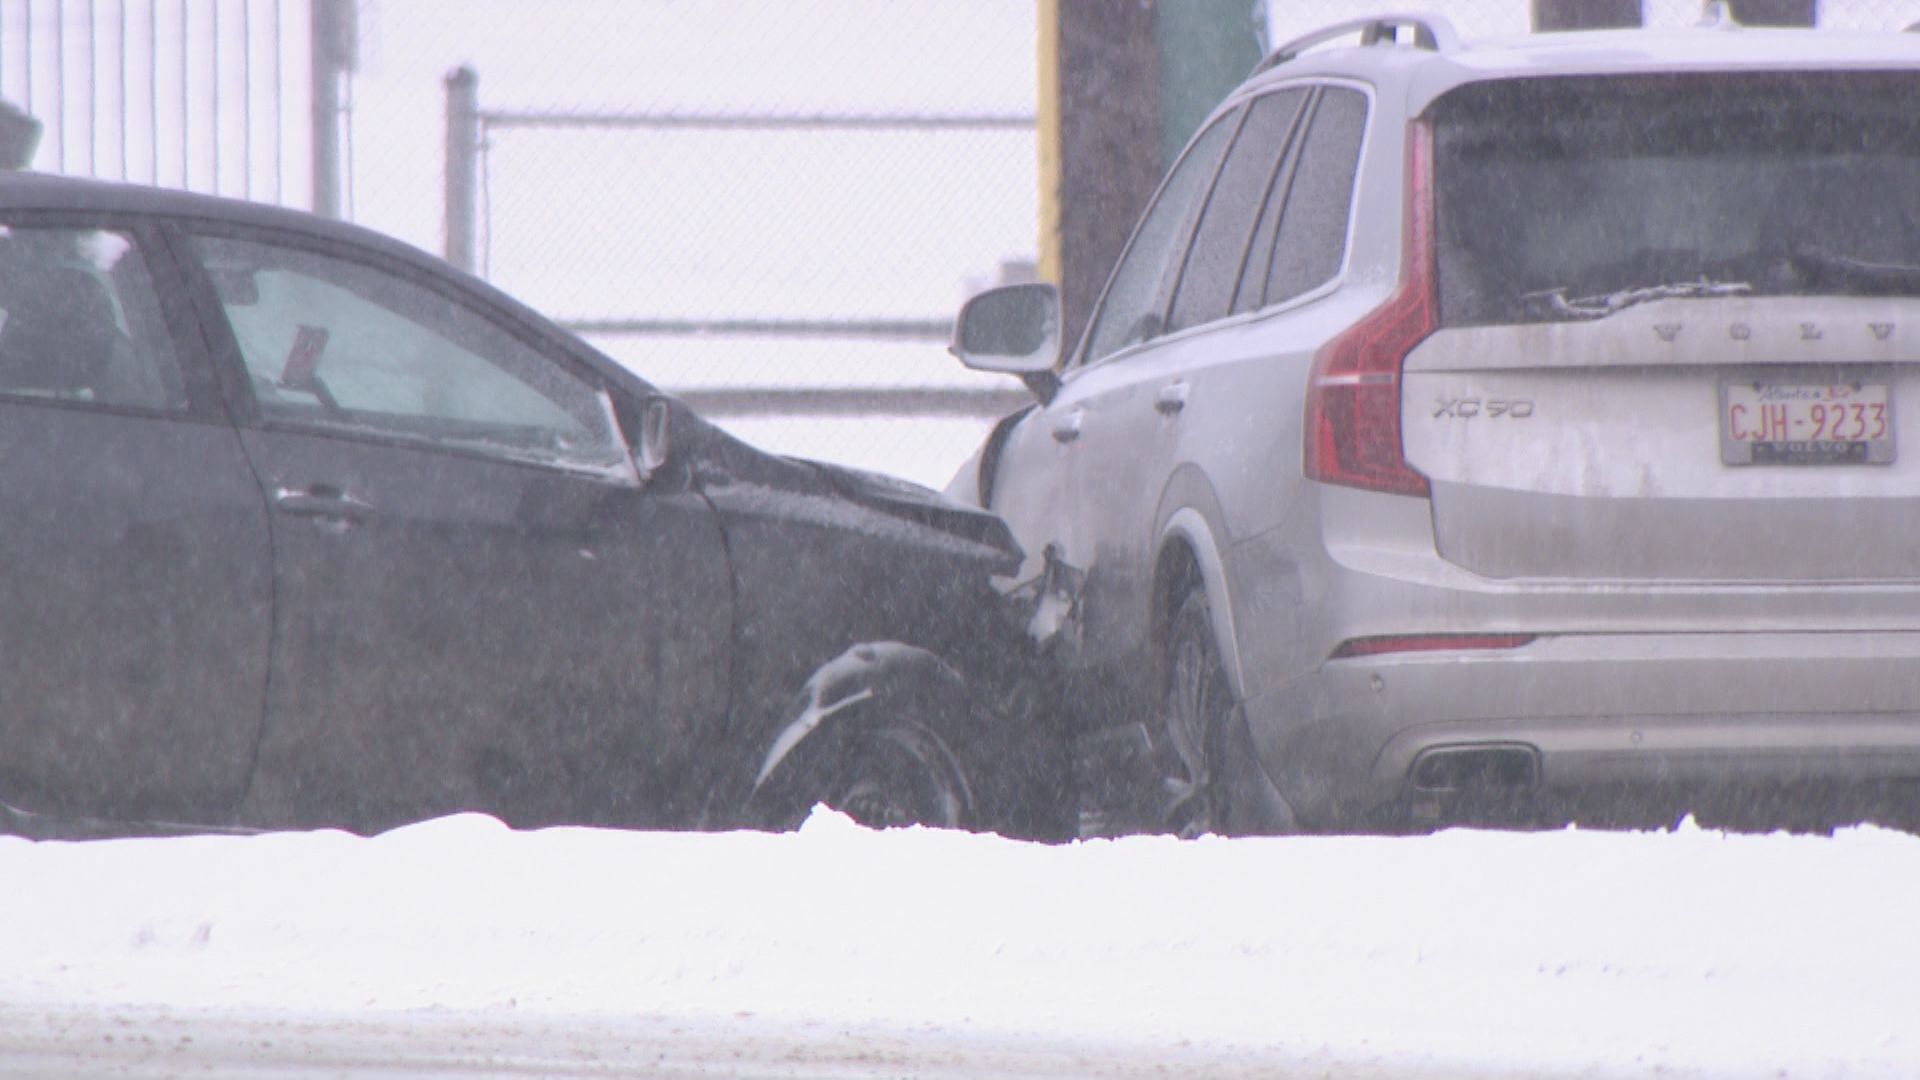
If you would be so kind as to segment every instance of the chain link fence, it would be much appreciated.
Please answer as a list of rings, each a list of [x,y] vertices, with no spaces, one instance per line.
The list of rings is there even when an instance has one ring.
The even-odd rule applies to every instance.
[[[895,352],[902,345],[943,344],[965,275],[992,272],[1002,259],[1020,265],[1033,241],[1033,120],[1026,114],[714,114],[662,111],[593,114],[481,110],[476,259],[485,276],[545,309],[659,379],[734,413],[777,413],[797,405],[832,406],[834,395],[779,393],[840,387],[851,404],[859,388],[921,389],[922,406],[973,412],[996,403],[955,380]],[[831,343],[833,350],[781,356],[812,343]]]

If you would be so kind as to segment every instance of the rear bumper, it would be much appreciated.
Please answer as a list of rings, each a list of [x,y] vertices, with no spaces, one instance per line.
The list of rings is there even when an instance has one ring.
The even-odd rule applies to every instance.
[[[1388,655],[1327,662],[1319,670],[1245,703],[1248,728],[1259,762],[1304,824],[1322,829],[1363,826],[1397,818],[1446,818],[1450,809],[1486,801],[1533,807],[1551,818],[1559,806],[1642,801],[1651,816],[1663,816],[1691,792],[1880,789],[1920,782],[1920,633],[1611,634],[1550,637],[1513,650]],[[1421,763],[1461,752],[1462,768],[1421,767]]]

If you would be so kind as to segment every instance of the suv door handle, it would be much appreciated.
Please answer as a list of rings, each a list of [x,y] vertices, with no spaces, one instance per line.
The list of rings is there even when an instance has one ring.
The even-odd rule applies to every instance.
[[[1062,444],[1072,443],[1080,437],[1083,415],[1081,410],[1076,410],[1062,417],[1057,418],[1052,429],[1052,434],[1055,441]]]
[[[369,517],[375,512],[373,506],[332,485],[316,484],[304,490],[280,486],[274,490],[274,504],[282,511],[291,515],[333,519],[350,523],[356,523]]]
[[[1155,395],[1154,408],[1163,415],[1171,416],[1183,410],[1187,400],[1189,386],[1184,380],[1163,387]]]

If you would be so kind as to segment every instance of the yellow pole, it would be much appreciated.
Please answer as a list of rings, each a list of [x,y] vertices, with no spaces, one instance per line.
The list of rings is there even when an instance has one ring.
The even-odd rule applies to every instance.
[[[1044,281],[1062,284],[1060,196],[1062,176],[1061,155],[1059,32],[1059,0],[1037,0],[1037,72],[1036,125],[1038,186],[1038,277]]]

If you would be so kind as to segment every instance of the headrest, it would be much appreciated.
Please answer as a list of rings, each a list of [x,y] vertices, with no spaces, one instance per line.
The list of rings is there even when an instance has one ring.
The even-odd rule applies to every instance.
[[[0,390],[68,392],[94,388],[110,363],[117,334],[112,300],[97,276],[76,267],[42,265],[38,267],[17,267],[0,279],[0,309],[5,309],[5,322],[0,324]]]

